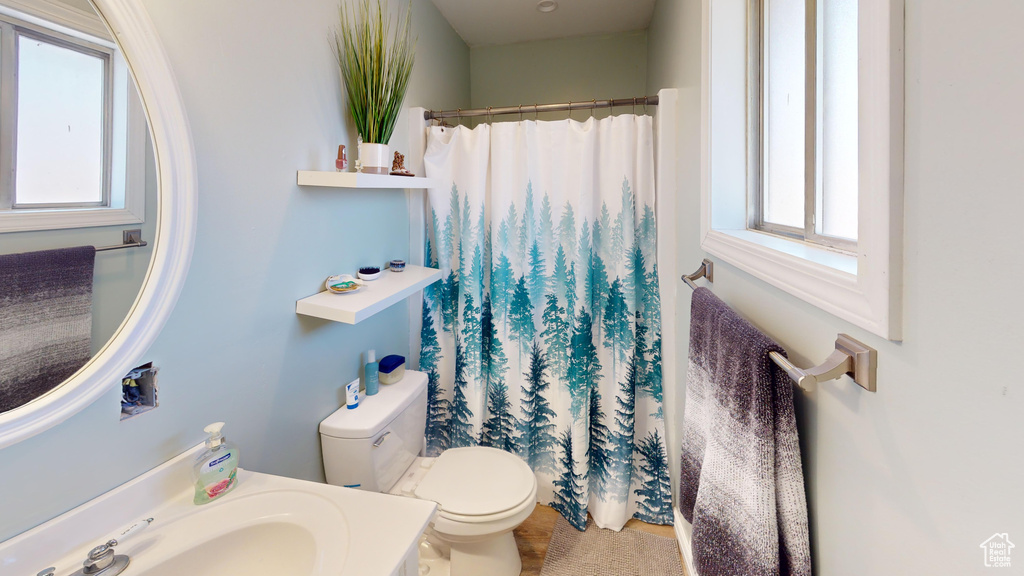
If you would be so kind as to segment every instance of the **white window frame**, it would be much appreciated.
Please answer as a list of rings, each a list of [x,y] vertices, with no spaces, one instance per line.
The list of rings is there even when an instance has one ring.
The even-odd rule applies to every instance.
[[[858,19],[859,178],[858,203],[858,241],[854,255],[812,243],[784,238],[748,229],[750,115],[748,109],[750,0],[702,0],[701,248],[711,255],[778,288],[874,334],[897,341],[902,339],[903,152],[903,0],[860,0]]]
[[[74,38],[112,50],[112,92],[114,116],[110,119],[113,133],[121,136],[112,138],[109,171],[110,184],[109,205],[92,207],[0,208],[0,233],[135,224],[145,222],[145,175],[147,128],[145,113],[131,79],[127,64],[97,14],[81,11],[53,0],[4,0],[0,14],[25,23],[34,31],[50,31],[56,39]],[[4,142],[12,142],[16,136],[11,130]],[[12,182],[9,176],[4,182]]]
[[[751,0],[750,5],[748,27],[748,62],[749,134],[748,170],[751,177],[748,192],[748,228],[767,233],[809,242],[852,254],[856,252],[856,240],[826,234],[823,230],[819,232],[825,192],[821,184],[823,147],[821,127],[824,119],[823,78],[819,57],[822,50],[820,25],[822,24],[817,9],[818,0],[805,0],[805,40],[804,44],[805,82],[805,102],[804,147],[805,181],[799,192],[803,199],[803,214],[802,225],[798,227],[768,221],[765,216],[768,181],[767,159],[764,152],[771,147],[769,134],[766,104],[768,83],[772,74],[764,72],[767,62],[769,26],[766,5],[772,0]]]

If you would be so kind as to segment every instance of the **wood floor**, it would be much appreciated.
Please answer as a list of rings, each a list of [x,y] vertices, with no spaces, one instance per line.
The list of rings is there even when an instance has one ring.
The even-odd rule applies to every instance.
[[[522,561],[522,569],[521,576],[539,576],[543,564],[550,538],[559,514],[553,508],[543,505],[538,505],[533,513],[514,533]],[[675,534],[672,526],[661,526],[646,523],[635,519],[630,519],[624,527],[638,530],[665,537],[675,539]]]

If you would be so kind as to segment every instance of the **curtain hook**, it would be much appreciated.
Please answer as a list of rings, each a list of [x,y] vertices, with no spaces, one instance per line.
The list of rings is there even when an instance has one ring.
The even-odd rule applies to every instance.
[[[518,107],[519,115],[519,119],[521,123],[523,120],[522,110],[522,106],[521,103]]]
[[[436,119],[438,123],[438,125],[441,129],[442,133],[444,130],[444,110],[440,108],[438,116],[434,119]]]
[[[636,109],[635,111],[636,105],[636,97],[633,97],[632,100],[632,114],[635,115],[636,113]]]
[[[493,123],[492,108],[493,107],[489,106],[487,108],[487,121],[488,125]]]
[[[596,101],[596,99],[592,99],[591,115],[591,118],[594,118],[595,111],[597,106]]]
[[[535,117],[535,122],[539,120],[538,110],[538,106],[536,102],[534,105]]]
[[[648,101],[648,97],[644,96],[643,108],[643,112],[645,116],[648,114],[647,107]]]
[[[572,120],[572,115],[571,117],[572,111],[572,102],[573,101],[569,100],[568,105],[568,119],[571,120]]]
[[[461,125],[461,108],[457,108],[457,123],[460,127]]]

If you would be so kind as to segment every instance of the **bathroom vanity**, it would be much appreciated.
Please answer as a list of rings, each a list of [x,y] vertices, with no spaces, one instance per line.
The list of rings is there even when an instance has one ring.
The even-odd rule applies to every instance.
[[[429,502],[240,470],[237,488],[215,501],[200,507],[192,503],[193,491],[190,469],[200,445],[133,480],[27,532],[0,544],[0,572],[7,574],[47,574],[46,569],[53,567],[53,576],[69,576],[82,568],[91,548],[117,538],[125,527],[153,517],[151,525],[114,546],[114,552],[131,560],[125,573],[134,576],[166,576],[184,574],[207,576],[227,574],[314,576],[341,575],[364,576],[415,576],[417,572],[417,541],[437,507]]]

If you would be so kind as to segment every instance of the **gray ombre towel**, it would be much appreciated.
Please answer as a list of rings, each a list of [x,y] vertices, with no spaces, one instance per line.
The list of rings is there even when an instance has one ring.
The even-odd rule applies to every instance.
[[[85,364],[91,356],[92,294],[95,248],[90,246],[0,256],[0,413],[16,408],[53,389]]]
[[[692,297],[689,360],[682,440],[680,511],[692,525],[692,548],[695,567],[700,576],[811,576],[811,566],[806,502],[791,383],[787,375],[768,358],[769,351],[784,352],[782,348],[738,315],[706,288],[697,288]]]

